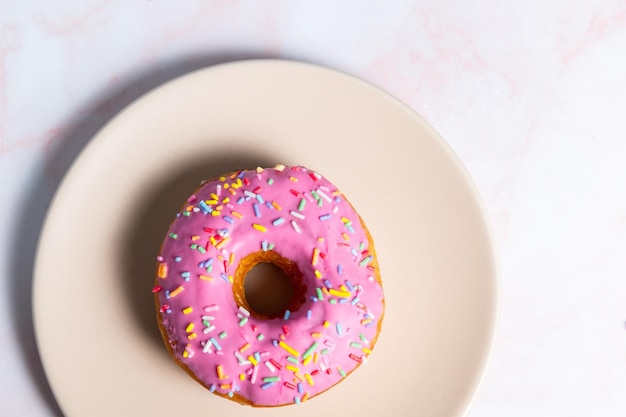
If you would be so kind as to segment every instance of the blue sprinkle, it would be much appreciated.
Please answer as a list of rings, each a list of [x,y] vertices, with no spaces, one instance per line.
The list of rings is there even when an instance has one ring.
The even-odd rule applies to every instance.
[[[200,200],[199,204],[201,211],[205,214],[207,214],[211,212],[211,208],[202,200]]]
[[[237,178],[242,179],[244,176],[245,175],[245,171],[242,170],[238,175]]]
[[[301,404],[301,401],[299,396],[295,396],[294,399],[295,404]]]
[[[210,340],[211,342],[218,351],[221,350],[221,347],[218,342],[214,337],[211,337]]]
[[[354,289],[355,289],[353,285],[349,280],[345,280],[345,283],[350,292],[354,291]]]
[[[348,302],[347,298],[340,298],[338,302],[340,304],[344,304]]]
[[[211,384],[210,389],[209,387],[209,391],[213,393],[216,389],[216,385],[215,384]]]
[[[360,300],[359,297],[354,297],[351,302],[352,305],[356,305]]]
[[[290,316],[291,313],[290,310],[285,310],[284,316],[284,320],[288,320]]]
[[[273,386],[274,384],[275,386],[275,382],[268,382],[261,385],[262,390],[263,388],[264,390],[269,388]]]
[[[307,310],[306,317],[306,318],[310,320],[312,315],[312,314],[311,310]]]
[[[254,203],[253,206],[254,212],[256,217],[261,217],[261,215],[259,207],[257,203]]]
[[[357,255],[358,257],[358,251],[354,248],[351,249],[351,254],[356,257]]]
[[[244,198],[243,196],[239,198],[236,203],[239,205],[243,204],[244,200],[245,202],[245,196]]]
[[[227,394],[231,399],[234,395],[235,394],[231,391],[228,391]]]
[[[338,336],[342,336],[343,334],[343,330],[341,324],[342,323],[337,322],[336,325],[336,329]]]
[[[183,259],[179,256],[177,256],[174,258],[175,262],[179,262]]]
[[[262,241],[262,251],[267,251],[268,249],[268,245],[267,241],[263,240],[265,241]]]
[[[169,307],[167,310],[166,308],[166,313],[169,314],[171,314],[172,311]]]
[[[343,272],[343,268],[341,264],[338,264],[337,267],[337,272],[340,276]]]
[[[261,195],[260,194],[256,194],[256,198],[259,203],[263,204],[264,202],[264,201]]]
[[[230,235],[229,229],[218,229],[217,232],[221,237],[226,237]]]
[[[284,223],[285,220],[281,217],[280,217],[276,219],[271,223],[275,226],[277,226]]]
[[[303,384],[300,382],[298,382],[297,385],[297,389],[299,394],[303,394],[304,390]]]
[[[279,342],[276,340],[272,340],[272,345],[275,347],[279,346]]]
[[[260,354],[259,352],[255,352],[254,355],[254,357],[257,361],[258,362],[262,361],[261,360]]]
[[[322,221],[329,220],[331,218],[331,214],[329,213],[319,216],[319,219]]]
[[[328,289],[332,288],[332,286],[329,280],[328,279],[324,279],[323,284],[324,282],[325,287]]]
[[[234,219],[231,217],[227,216],[223,216],[223,219],[229,223],[232,224],[234,223]]]
[[[169,290],[165,290],[165,295],[166,299],[170,299],[170,292]]]
[[[334,199],[334,202],[338,204],[338,203],[342,202],[341,201],[340,197],[336,196]]]
[[[317,302],[318,300],[319,299],[315,296],[311,296],[310,298],[313,302]]]
[[[274,209],[274,208],[271,202],[270,201],[266,201],[265,204],[269,209]]]
[[[183,272],[182,271],[180,275],[183,277],[188,277],[190,276],[190,272],[186,271]]]
[[[225,273],[221,273],[220,276],[223,280],[229,283],[230,283],[230,281],[228,277]]]

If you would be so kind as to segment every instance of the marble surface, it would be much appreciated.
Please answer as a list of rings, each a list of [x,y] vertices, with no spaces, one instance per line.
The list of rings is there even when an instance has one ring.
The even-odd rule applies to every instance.
[[[199,68],[230,61],[254,58],[294,59],[331,67],[363,78],[395,95],[428,120],[444,137],[465,164],[483,198],[497,244],[501,274],[500,320],[492,360],[467,416],[622,416],[626,414],[626,76],[626,4],[621,1],[434,1],[371,1],[283,1],[251,2],[227,0],[174,2],[161,0],[127,2],[102,0],[52,2],[0,0],[0,285],[0,378],[2,415],[37,417],[61,416],[43,374],[34,339],[30,298],[36,242],[51,198],[72,161],[103,124],[137,97],[169,79]]]

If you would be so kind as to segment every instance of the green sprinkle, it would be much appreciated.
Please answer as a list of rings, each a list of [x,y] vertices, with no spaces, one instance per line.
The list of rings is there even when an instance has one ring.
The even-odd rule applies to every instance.
[[[372,258],[372,256],[370,255],[359,262],[359,266],[361,267],[365,266],[371,262]]]
[[[219,335],[219,338],[223,339],[223,338],[227,337],[227,335],[226,331],[222,331]]]
[[[191,244],[190,247],[190,249],[194,250],[197,249],[198,245],[197,247],[197,244]]]
[[[213,269],[213,265],[212,264],[210,265],[206,268],[206,270],[209,274],[210,273],[211,273]]]
[[[323,204],[323,200],[322,199],[318,199],[317,202],[317,204],[320,208]]]
[[[239,322],[240,323],[238,323],[240,327],[241,327],[247,323],[248,319],[247,317],[243,317]]]
[[[354,348],[360,349],[362,348],[361,344],[360,344],[356,342],[352,342],[351,341],[350,346]]]
[[[171,233],[170,232],[169,237],[173,239],[177,239],[178,235],[175,233]]]
[[[302,359],[305,359],[311,355],[317,347],[318,346],[318,342],[313,342],[313,343],[303,354]]]
[[[321,288],[317,287],[316,289],[317,295],[317,297],[320,301],[324,299],[323,296],[323,294]]]
[[[182,214],[185,216],[190,216],[191,213],[188,211],[184,211]]]
[[[319,196],[315,190],[312,190],[311,193],[316,200],[321,200],[320,196]]]
[[[257,341],[258,339],[260,341],[264,339],[264,336],[261,332],[258,336],[257,334]]]
[[[306,201],[303,197],[303,199],[301,199],[299,203],[298,208],[299,211],[303,211],[305,207],[306,203]]]
[[[363,333],[359,333],[359,337],[362,342],[366,344],[368,344],[369,343],[365,336],[364,337]]]
[[[337,303],[337,299],[333,298],[332,297],[329,301],[330,304],[335,304]]]
[[[268,185],[272,186],[270,185],[272,185],[274,181],[273,178],[269,178],[267,181]]]
[[[294,363],[295,364],[299,364],[298,360],[295,357],[291,356],[287,356],[287,360],[290,362]]]
[[[197,250],[201,253],[204,254],[206,251],[206,249],[202,246],[198,246]]]
[[[272,243],[271,242],[268,246],[268,250],[272,250],[273,249],[275,245]]]
[[[363,251],[364,247],[365,247],[365,243],[364,242],[360,242],[359,249],[359,251]]]
[[[202,322],[204,326],[208,327],[212,325],[211,324],[208,320],[203,320]]]
[[[274,377],[264,377],[263,380],[264,383],[271,382],[276,382],[280,381],[280,377],[276,376],[272,376]]]
[[[338,367],[338,372],[339,372],[341,376],[345,378],[346,374],[346,372],[340,367]]]
[[[326,348],[323,349],[319,352],[324,355],[328,354],[329,352],[330,351]]]

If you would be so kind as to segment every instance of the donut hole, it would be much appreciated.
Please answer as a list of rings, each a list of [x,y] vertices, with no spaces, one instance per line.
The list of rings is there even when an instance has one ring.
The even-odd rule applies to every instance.
[[[291,303],[295,289],[291,280],[280,267],[268,262],[262,262],[253,267],[247,274],[244,281],[244,296],[251,310],[258,314],[266,316],[278,316],[285,313]]]
[[[284,257],[273,251],[260,251],[246,256],[240,260],[239,265],[234,274],[233,285],[233,295],[237,304],[244,307],[255,317],[263,319],[270,319],[284,316],[286,309],[293,313],[305,303],[307,288],[303,281],[303,276],[296,263]]]

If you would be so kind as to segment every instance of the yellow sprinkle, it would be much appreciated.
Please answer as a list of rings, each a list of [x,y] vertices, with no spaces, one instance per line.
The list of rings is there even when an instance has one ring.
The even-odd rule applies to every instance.
[[[364,319],[359,322],[363,325],[369,324],[369,323],[373,321],[372,319]]]
[[[170,292],[170,298],[174,297],[184,290],[184,288],[182,285],[178,287]]]
[[[346,235],[348,234],[344,232],[343,234],[342,232],[342,236],[345,241],[349,241],[350,240],[349,235]]]
[[[367,348],[362,348],[362,351],[367,354],[370,354],[371,353],[371,349]]]
[[[212,277],[205,275],[199,275],[199,279],[207,281],[212,281],[213,279]],[[171,294],[170,295],[171,297]]]
[[[262,232],[266,232],[267,230],[267,228],[261,225],[255,223],[251,226],[253,226],[253,228]]]
[[[274,201],[273,200],[272,205],[273,207],[280,211],[281,209],[282,211],[282,207],[279,204]]]
[[[310,355],[302,361],[302,364],[306,366],[307,365],[310,363],[313,358],[313,357],[314,356]]]
[[[185,330],[187,333],[191,332],[194,328],[195,327],[194,323],[189,323],[186,328]]]
[[[242,214],[236,211],[232,211],[231,214],[239,219],[240,219],[244,216]]]
[[[306,379],[309,384],[309,385],[313,386],[314,384],[313,380],[310,374],[306,373],[305,376]]]
[[[211,196],[214,200],[218,200],[219,198],[220,197],[216,194],[214,193],[209,194],[211,195]]]
[[[165,279],[167,276],[168,268],[166,263],[160,263],[158,267],[158,269],[157,273],[159,278]]]
[[[324,240],[324,237],[319,237],[316,239],[320,242],[324,242],[325,238]]]
[[[218,204],[218,200],[217,199],[213,199],[211,200],[205,200],[205,204],[206,203],[210,205],[213,205]]]
[[[316,269],[314,272],[315,276],[319,279],[321,279],[323,276],[320,271]]]
[[[221,176],[219,179],[220,182],[225,182],[226,178],[227,177]]]
[[[342,284],[340,287],[340,289],[343,291],[347,291],[345,292],[349,291],[347,287],[346,286]]]
[[[200,236],[196,235],[193,235],[191,238],[192,241],[196,241],[200,239]]]
[[[182,310],[183,314],[190,314],[193,310],[194,309],[190,306],[191,307],[187,307]]]
[[[311,333],[311,335],[313,338],[317,338],[321,337],[321,333],[319,332],[315,332]]]
[[[331,325],[330,324],[326,319],[323,324],[324,329],[325,328],[327,328]]]
[[[223,186],[224,189],[229,189],[229,185],[230,187],[229,183],[225,183]]]
[[[239,379],[242,381],[246,380],[245,379],[245,375],[246,374],[242,373],[239,375]]]
[[[183,357],[186,358],[190,355],[189,354],[187,350],[184,350],[183,353]]]
[[[221,215],[221,212],[220,212],[216,210],[216,211],[211,212],[211,214],[212,216],[217,217]]]
[[[291,176],[289,178],[292,182],[296,182],[299,180],[295,177]]]
[[[192,333],[187,336],[189,340],[192,340],[196,338],[197,336],[198,335],[194,332],[195,333]]]
[[[313,360],[316,365],[319,361],[319,353],[317,351],[314,353]]]
[[[215,246],[217,242],[214,237],[215,236],[210,236],[209,239],[210,243],[214,246]]]
[[[288,364],[284,367],[289,370],[295,373],[299,372],[299,368],[289,364]]]
[[[230,237],[226,237],[224,238],[218,242],[217,243],[215,246],[218,250],[220,248],[227,243],[230,239]]]
[[[225,376],[223,372],[223,366],[221,365],[217,365],[217,375],[219,380],[221,380],[225,379]]]
[[[238,187],[241,187],[242,185],[243,184],[241,179],[239,178],[237,178],[236,183]]]
[[[229,197],[225,197],[222,201],[222,204],[227,204],[230,200],[230,198]]]
[[[239,352],[243,353],[243,352],[249,348],[250,348],[251,345],[248,343],[245,344],[241,347],[239,348]]]
[[[312,260],[311,262],[313,266],[317,265],[318,261],[319,254],[319,250],[318,248],[314,248],[313,251]]]
[[[346,298],[351,296],[351,293],[346,291],[339,291],[331,288],[327,291],[332,295],[343,298]]]
[[[301,354],[283,341],[281,340],[278,345],[291,354],[296,357],[299,357],[300,355]]]
[[[231,253],[229,257],[229,264],[232,265],[234,261],[235,257],[235,254],[233,253]]]
[[[249,355],[251,356],[248,356],[248,360],[254,365],[257,365],[258,363],[258,362],[254,356],[253,355]]]

